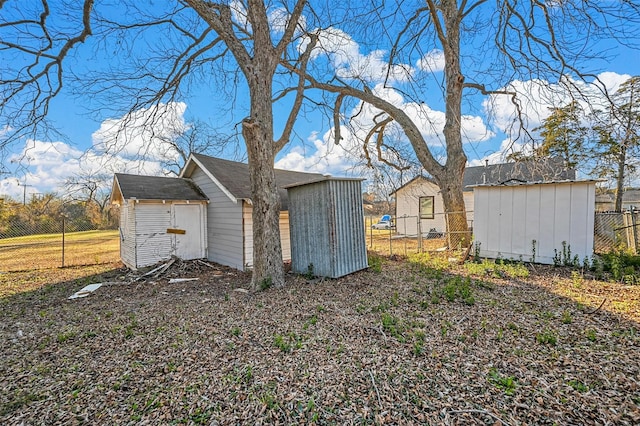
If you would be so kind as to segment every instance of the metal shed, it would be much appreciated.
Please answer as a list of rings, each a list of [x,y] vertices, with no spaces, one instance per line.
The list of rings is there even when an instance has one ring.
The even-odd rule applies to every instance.
[[[541,263],[552,264],[559,260],[565,262],[564,257],[578,258],[580,262],[593,255],[595,198],[595,180],[586,180],[500,185],[482,185],[474,186],[475,219],[474,224],[474,236],[480,256],[492,258],[519,259]]]
[[[286,186],[288,193],[292,267],[293,272],[304,274],[310,272],[317,276],[337,278],[367,268],[368,264],[367,258],[361,185],[362,179],[338,178],[326,178],[318,181]]]

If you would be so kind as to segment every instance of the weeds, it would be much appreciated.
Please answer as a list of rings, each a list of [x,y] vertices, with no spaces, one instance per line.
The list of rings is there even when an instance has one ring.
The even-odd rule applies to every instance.
[[[369,269],[374,272],[377,273],[381,273],[382,271],[383,257],[373,252],[369,252],[368,255],[368,261]]]
[[[498,388],[504,391],[505,394],[510,396],[514,394],[516,388],[517,382],[513,376],[504,376],[499,373],[496,368],[490,368],[488,375],[488,381],[493,384]]]
[[[587,392],[590,388],[585,384],[577,380],[570,380],[568,383],[573,389],[581,393]]]
[[[529,271],[523,263],[519,262],[515,263],[507,262],[502,259],[496,259],[496,261],[491,261],[486,259],[479,263],[465,263],[465,269],[469,274],[481,276],[484,275],[490,275],[497,278],[502,278],[506,277],[511,278],[527,278],[529,275]]]
[[[272,286],[273,282],[271,277],[265,277],[260,283],[260,290],[264,291],[268,289]]]
[[[290,353],[294,349],[300,349],[302,346],[303,339],[294,332],[290,332],[287,336],[284,336],[279,334],[275,334],[273,343],[275,347],[276,347],[285,353]]]
[[[550,330],[546,330],[544,331],[536,334],[536,341],[541,344],[547,344],[553,346],[557,345],[557,338],[554,332]]]

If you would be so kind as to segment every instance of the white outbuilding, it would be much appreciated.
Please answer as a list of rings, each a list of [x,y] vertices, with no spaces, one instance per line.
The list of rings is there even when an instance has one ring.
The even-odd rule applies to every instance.
[[[170,177],[143,176],[117,173],[114,177],[111,202],[120,206],[120,249],[121,259],[125,265],[133,269],[148,266],[175,256],[184,259],[207,258],[206,213],[208,199],[190,179]]]
[[[522,260],[548,264],[568,261],[589,259],[593,256],[594,239],[595,187],[596,181],[590,180],[578,181],[568,181],[523,183],[513,182],[501,185],[478,185],[473,187],[475,212],[474,229],[475,246],[482,257]]]
[[[250,176],[247,164],[192,153],[179,177],[161,177],[115,174],[112,192],[112,202],[120,205],[121,258],[124,264],[134,269],[150,265],[174,256],[184,259],[204,258],[214,262],[241,270],[250,269],[253,265],[253,227]],[[291,260],[291,251],[287,191],[284,186],[326,179],[322,174],[306,173],[276,169],[275,173],[280,199],[280,217],[279,224],[281,236],[283,261]]]

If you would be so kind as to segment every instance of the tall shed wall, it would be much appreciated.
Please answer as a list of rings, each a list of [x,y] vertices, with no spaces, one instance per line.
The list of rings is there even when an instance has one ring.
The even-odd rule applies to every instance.
[[[337,278],[368,267],[366,248],[361,188],[361,180],[345,179],[329,179],[318,182],[288,188],[292,270],[298,273],[307,273],[311,269],[314,275]]]
[[[478,186],[474,188],[475,208],[474,237],[481,256],[493,258],[510,258],[549,264],[559,261],[572,260],[576,255],[581,262],[593,255],[595,196],[595,181],[583,181],[581,182],[563,182],[519,185],[513,186]],[[572,259],[562,259],[570,251]]]

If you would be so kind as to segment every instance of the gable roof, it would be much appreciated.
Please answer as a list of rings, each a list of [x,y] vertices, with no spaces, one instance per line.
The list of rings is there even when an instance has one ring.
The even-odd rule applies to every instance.
[[[507,183],[511,181],[528,182],[540,182],[576,180],[576,174],[575,170],[566,168],[562,159],[558,158],[551,158],[537,161],[526,161],[479,166],[466,167],[464,172],[463,181],[463,190],[467,191],[471,190],[470,186],[487,184],[488,185],[499,185]],[[395,190],[392,194],[397,192],[401,189],[406,187],[418,179],[436,184],[432,177],[416,176],[408,182]]]
[[[111,198],[112,202],[119,197],[126,200],[130,199],[145,200],[179,200],[202,201],[208,199],[192,181],[184,178],[148,176],[116,173],[114,177],[113,189]]]
[[[249,170],[248,164],[208,156],[201,154],[192,154],[187,162],[180,175],[182,177],[190,177],[195,169],[196,165],[202,168],[227,195],[235,201],[240,200],[251,201],[251,190]],[[288,197],[285,187],[300,184],[315,182],[327,179],[327,176],[317,173],[309,173],[275,169],[276,181],[280,197],[282,210],[288,210]]]

